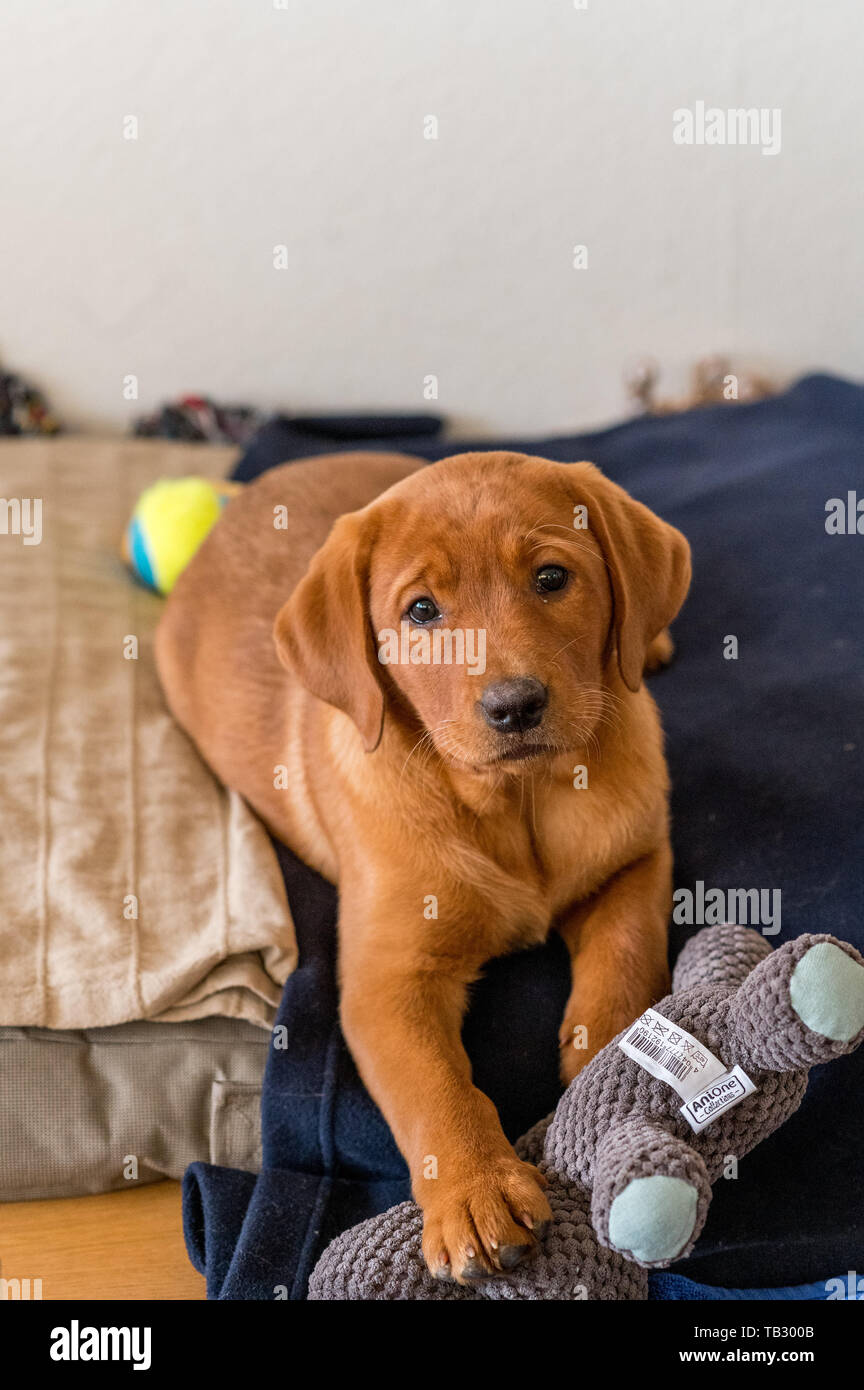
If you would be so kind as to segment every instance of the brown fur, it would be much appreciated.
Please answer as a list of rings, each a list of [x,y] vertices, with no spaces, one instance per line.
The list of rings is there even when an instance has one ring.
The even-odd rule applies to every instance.
[[[169,598],[156,641],[160,673],[171,708],[220,778],[245,796],[275,834],[340,888],[341,1017],[346,1039],[409,1164],[415,1196],[424,1210],[424,1251],[431,1270],[462,1279],[515,1262],[550,1215],[537,1171],[514,1156],[489,1099],[475,1088],[459,1036],[468,987],[491,957],[543,941],[552,927],[560,931],[573,957],[573,988],[561,1029],[562,1072],[566,1081],[667,986],[666,936],[671,894],[666,772],[659,719],[641,673],[672,654],[666,626],[677,613],[690,581],[687,541],[586,463],[563,465],[515,454],[462,454],[427,468],[402,455],[335,455],[273,469],[232,501]],[[459,665],[381,665],[375,635],[399,627],[407,608],[422,594],[437,601],[446,627],[487,631],[486,673],[478,675]],[[541,725],[522,735],[503,735],[484,724],[476,703],[488,683],[516,676],[534,676],[551,692]],[[550,563],[570,570],[563,592],[537,594],[534,573]],[[588,530],[572,527],[577,503],[588,508]],[[573,789],[575,766],[588,768],[588,789]],[[287,530],[274,527],[274,508],[286,507]],[[587,1047],[572,1046],[576,1027],[587,1029]],[[522,757],[499,760],[515,738]],[[282,765],[290,791],[273,786]]]

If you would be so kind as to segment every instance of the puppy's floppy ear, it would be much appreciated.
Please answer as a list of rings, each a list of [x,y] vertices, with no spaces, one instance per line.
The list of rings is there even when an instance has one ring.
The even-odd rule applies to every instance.
[[[374,751],[381,739],[384,714],[384,697],[380,677],[381,670],[368,613],[368,569],[373,537],[371,519],[363,513],[349,513],[339,518],[321,548],[316,552],[303,579],[277,615],[273,634],[280,662],[295,674],[312,694],[346,713],[358,727],[366,752]]]
[[[616,638],[618,665],[622,678],[632,692],[640,688],[649,643],[675,618],[686,596],[691,578],[690,548],[684,536],[605,477],[593,465],[576,465],[585,469],[583,501],[588,509],[588,526],[600,544],[608,567],[613,601],[613,626]],[[583,491],[582,479],[577,486]]]

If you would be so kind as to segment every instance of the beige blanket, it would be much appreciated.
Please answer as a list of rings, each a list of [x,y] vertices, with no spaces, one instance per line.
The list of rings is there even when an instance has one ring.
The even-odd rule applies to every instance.
[[[281,989],[296,960],[295,937],[276,857],[264,829],[242,800],[219,786],[164,706],[153,662],[152,640],[162,601],[133,582],[118,557],[118,544],[134,501],[144,486],[160,477],[199,473],[224,476],[234,457],[233,450],[153,441],[60,440],[0,441],[0,1024],[79,1029],[143,1019],[177,1021],[218,1014],[271,1026]]]

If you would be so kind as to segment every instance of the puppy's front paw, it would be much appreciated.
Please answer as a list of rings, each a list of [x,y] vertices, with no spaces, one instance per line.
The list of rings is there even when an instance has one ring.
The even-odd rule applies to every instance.
[[[460,1285],[513,1269],[544,1235],[552,1214],[543,1191],[545,1180],[535,1167],[513,1156],[495,1159],[447,1179],[446,1173],[434,1179],[424,1179],[417,1196],[424,1213],[423,1252],[429,1271],[437,1278],[455,1279]]]

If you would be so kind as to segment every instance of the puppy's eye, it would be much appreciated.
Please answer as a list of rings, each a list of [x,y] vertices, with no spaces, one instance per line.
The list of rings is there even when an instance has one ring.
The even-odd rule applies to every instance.
[[[421,597],[413,602],[407,610],[407,616],[413,621],[419,624],[425,624],[433,621],[442,615],[433,600],[427,597]]]
[[[565,568],[555,565],[545,565],[535,573],[535,582],[538,593],[544,593],[557,591],[563,589],[569,577],[569,573]]]

